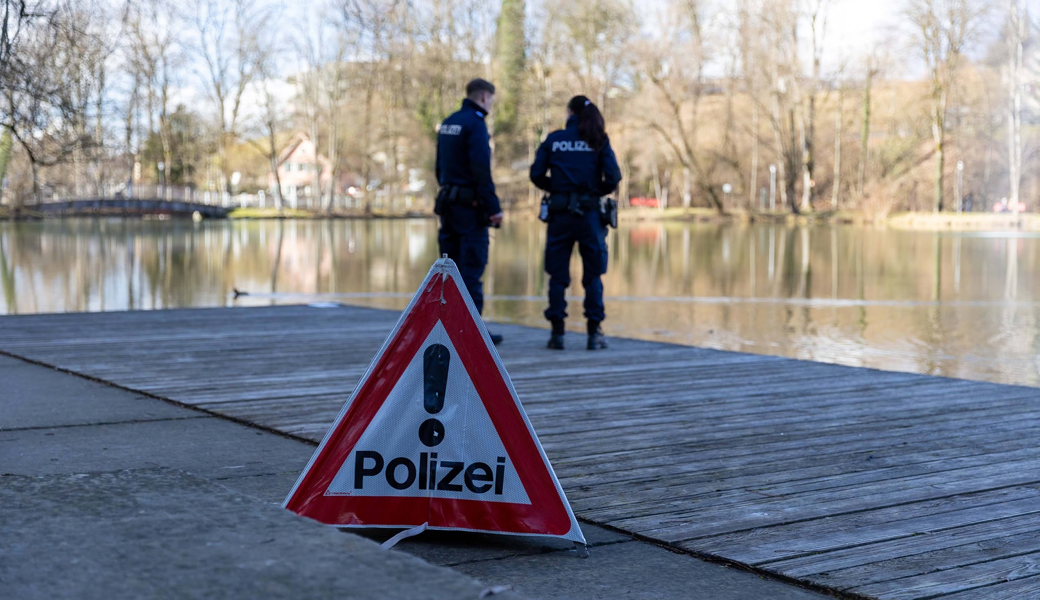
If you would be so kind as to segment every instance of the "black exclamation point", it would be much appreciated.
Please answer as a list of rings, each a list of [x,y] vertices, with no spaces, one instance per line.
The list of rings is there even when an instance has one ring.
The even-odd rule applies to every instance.
[[[446,346],[439,344],[432,344],[424,351],[424,409],[431,414],[436,414],[442,410],[445,397],[450,356],[450,352]],[[433,447],[442,442],[445,434],[445,429],[443,424],[435,418],[430,418],[423,422],[419,429],[419,437],[421,442],[428,447]]]

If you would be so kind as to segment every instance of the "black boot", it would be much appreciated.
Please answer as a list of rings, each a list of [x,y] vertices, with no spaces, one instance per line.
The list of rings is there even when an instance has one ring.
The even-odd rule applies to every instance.
[[[552,322],[552,331],[550,339],[547,345],[547,349],[564,350],[564,338],[565,328],[563,320],[555,319]]]
[[[587,326],[588,338],[587,349],[590,350],[608,349],[608,344],[600,328],[600,321],[589,320]]]

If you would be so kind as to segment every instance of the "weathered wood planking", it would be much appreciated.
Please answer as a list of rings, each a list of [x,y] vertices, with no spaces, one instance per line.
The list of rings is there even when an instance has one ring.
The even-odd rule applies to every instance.
[[[890,599],[946,598],[953,600],[1040,598],[1040,450],[1033,434],[1040,425],[1040,390],[618,339],[607,353],[580,350],[583,336],[569,336],[575,348],[558,354],[544,350],[545,331],[499,324],[508,341],[499,349],[520,396],[580,517],[624,529],[694,552],[716,556],[851,594]],[[367,308],[273,307],[24,316],[0,318],[0,350],[315,441],[320,440],[399,315]]]

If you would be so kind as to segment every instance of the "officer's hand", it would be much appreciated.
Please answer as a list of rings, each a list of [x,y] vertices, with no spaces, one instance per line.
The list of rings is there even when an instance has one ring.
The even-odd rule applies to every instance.
[[[505,215],[501,212],[499,214],[493,215],[489,218],[491,225],[496,228],[500,226]]]

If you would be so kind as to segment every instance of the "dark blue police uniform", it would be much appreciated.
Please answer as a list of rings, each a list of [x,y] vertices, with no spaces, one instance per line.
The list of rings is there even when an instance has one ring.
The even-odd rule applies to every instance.
[[[441,188],[437,203],[437,210],[441,220],[439,235],[439,251],[455,261],[478,311],[483,309],[482,277],[487,263],[489,240],[488,231],[489,217],[501,212],[491,174],[491,156],[489,134],[484,120],[486,113],[477,103],[465,98],[460,109],[442,122],[438,134],[436,176]]]
[[[574,244],[578,244],[583,266],[582,284],[585,290],[585,318],[600,323],[605,317],[601,277],[607,271],[608,253],[606,242],[606,227],[602,221],[599,208],[599,198],[615,191],[621,179],[621,173],[609,141],[597,152],[579,137],[577,116],[568,118],[565,129],[552,132],[540,146],[530,171],[531,182],[549,194],[551,207],[566,206],[563,210],[554,207],[549,216],[545,257],[545,270],[550,275],[549,290],[549,306],[544,314],[549,321],[566,320],[565,292],[570,284],[569,264]]]

